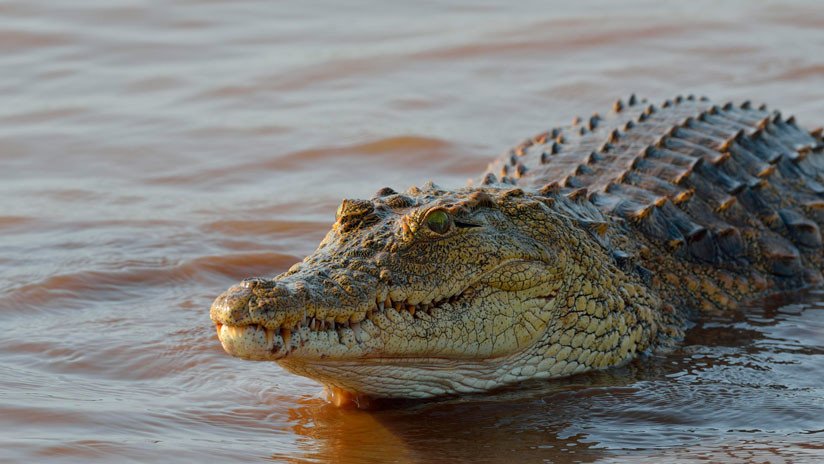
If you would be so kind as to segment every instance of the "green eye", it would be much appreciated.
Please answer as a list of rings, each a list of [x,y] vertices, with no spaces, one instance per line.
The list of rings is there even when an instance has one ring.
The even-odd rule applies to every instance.
[[[436,210],[429,213],[426,218],[426,224],[429,229],[438,234],[444,234],[449,231],[451,224],[451,220],[448,214],[442,210]]]

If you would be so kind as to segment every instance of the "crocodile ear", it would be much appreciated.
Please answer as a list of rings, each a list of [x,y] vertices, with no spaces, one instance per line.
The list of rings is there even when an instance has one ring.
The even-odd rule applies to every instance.
[[[472,228],[483,227],[479,224],[477,224],[465,222],[458,220],[454,220],[453,222],[457,228]]]

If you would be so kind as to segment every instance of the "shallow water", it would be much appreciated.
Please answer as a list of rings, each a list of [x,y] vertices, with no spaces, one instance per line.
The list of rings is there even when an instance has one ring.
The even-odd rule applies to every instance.
[[[487,396],[398,405],[375,412],[339,410],[325,404],[315,383],[287,374],[275,365],[240,361],[223,354],[208,318],[208,305],[218,293],[245,276],[278,274],[312,250],[329,227],[341,197],[367,197],[384,185],[402,188],[431,179],[445,186],[460,186],[505,148],[577,114],[606,110],[613,99],[635,92],[657,101],[683,92],[768,103],[813,128],[824,123],[824,10],[818,2],[682,2],[664,6],[655,1],[595,2],[573,7],[559,2],[528,2],[516,8],[505,2],[414,2],[403,6],[374,1],[278,4],[261,1],[5,1],[0,3],[0,315],[5,330],[0,335],[0,461],[233,461],[440,462],[457,459],[479,461],[619,461],[630,456],[656,461],[812,461],[824,459],[824,292],[814,290],[767,301],[696,325],[679,351],[612,371],[535,384]]]

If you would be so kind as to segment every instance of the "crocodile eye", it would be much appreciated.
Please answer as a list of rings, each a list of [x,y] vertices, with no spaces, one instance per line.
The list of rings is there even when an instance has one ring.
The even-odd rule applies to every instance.
[[[425,221],[428,228],[434,232],[440,234],[444,234],[449,231],[451,224],[451,218],[444,210],[434,210],[427,215]]]

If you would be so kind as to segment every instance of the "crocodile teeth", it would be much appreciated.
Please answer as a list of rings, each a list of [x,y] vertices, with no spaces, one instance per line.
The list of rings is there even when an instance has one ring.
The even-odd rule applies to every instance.
[[[454,304],[467,293],[463,293],[436,300],[420,301],[415,304],[411,303],[412,300],[399,298],[394,301],[387,295],[384,301],[377,297],[373,308],[360,313],[352,313],[345,321],[338,321],[332,316],[321,318],[304,314],[302,318],[290,326],[286,323],[280,327],[267,327],[262,325],[252,326],[264,332],[267,345],[282,350],[287,354],[292,348],[292,341],[299,345],[306,341],[310,333],[325,332],[330,336],[329,340],[342,339],[341,331],[347,329],[353,330],[355,340],[360,343],[371,338],[369,334],[363,330],[361,323],[365,321],[370,324],[372,317],[389,308],[396,310],[386,314],[395,322],[417,320],[429,320],[434,310],[444,304]],[[216,328],[219,336],[239,337],[244,335],[249,326],[232,326],[216,323]]]
[[[290,329],[284,328],[282,328],[280,332],[281,337],[283,340],[285,349],[288,350],[290,346],[291,338],[292,333]]]
[[[351,328],[354,334],[355,338],[358,343],[362,343],[363,341],[363,330],[361,327],[360,323],[353,323],[352,325],[351,323]]]
[[[231,338],[240,338],[244,333],[247,327],[243,326],[233,326],[228,325],[224,326],[227,333]]]

